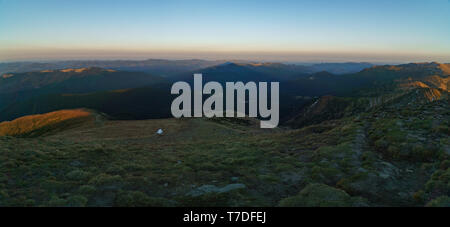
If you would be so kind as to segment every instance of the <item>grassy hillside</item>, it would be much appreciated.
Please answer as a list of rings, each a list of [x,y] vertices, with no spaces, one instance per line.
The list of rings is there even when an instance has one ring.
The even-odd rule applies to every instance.
[[[0,136],[32,137],[38,136],[46,134],[57,131],[60,131],[69,128],[73,126],[93,119],[94,117],[92,113],[88,111],[80,109],[74,110],[63,110],[37,115],[31,115],[19,118],[9,122],[0,122]]]
[[[299,129],[287,129],[265,130],[259,129],[257,122],[243,119],[237,122],[218,119],[171,119],[132,121],[106,121],[102,124],[68,129],[59,133],[37,138],[26,138],[0,137],[0,205],[17,206],[426,206],[440,206],[445,202],[449,192],[447,175],[450,167],[449,114],[448,100],[403,107],[399,112],[397,107],[386,104],[360,115],[324,121]],[[160,127],[164,130],[163,136],[155,133]],[[323,198],[337,198],[331,202]]]

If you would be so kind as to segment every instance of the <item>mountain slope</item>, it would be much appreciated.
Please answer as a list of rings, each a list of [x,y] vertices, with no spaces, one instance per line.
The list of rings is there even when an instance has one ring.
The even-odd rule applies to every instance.
[[[63,94],[53,94],[38,96],[22,102],[17,102],[8,106],[1,112],[0,121],[5,120],[11,120],[23,116],[33,114],[39,114],[64,109],[87,108],[103,112],[114,118],[123,119],[142,119],[170,117],[170,106],[172,101],[172,97],[170,93],[170,88],[168,84],[163,84],[156,86],[136,88],[78,94],[69,93]]]
[[[191,59],[192,60],[174,60],[152,59],[148,59],[146,60],[109,60],[104,61],[100,60],[74,61],[62,61],[47,63],[25,62],[4,63],[0,63],[0,75],[8,73],[20,73],[33,71],[52,70],[58,70],[68,68],[85,68],[96,67],[116,70],[125,71],[136,71],[145,72],[156,75],[169,77],[173,75],[194,70],[208,67],[224,63],[226,61],[211,61]]]
[[[46,134],[53,133],[57,131],[61,131],[68,128],[75,126],[87,121],[92,121],[95,117],[93,112],[88,111],[80,109],[73,110],[62,110],[54,112],[47,113],[39,115],[30,115],[19,118],[9,122],[0,122],[0,136],[32,137],[40,136]]]
[[[43,95],[69,93],[84,93],[111,90],[120,89],[126,89],[140,87],[153,84],[164,83],[166,79],[140,72],[133,72],[117,71],[98,68],[79,68],[77,69],[47,70],[39,72],[35,72],[12,74],[5,78],[0,78],[0,110],[7,107],[10,104],[14,105],[32,98],[36,98]]]
[[[367,63],[362,63],[364,62],[358,63],[348,62],[346,63],[321,63],[312,65],[309,67],[312,73],[313,72],[317,72],[326,71],[330,73],[337,74],[343,74],[356,73],[361,71],[367,68],[369,68],[373,66],[373,64]]]
[[[0,78],[0,93],[7,93],[22,92],[39,89],[43,89],[52,90],[52,92],[84,92],[128,88],[165,81],[162,78],[143,73],[117,71],[99,68],[78,68],[74,69],[70,68],[69,69],[55,70],[46,70],[38,72],[34,72],[10,74],[6,77]]]
[[[105,121],[104,124],[72,128],[59,133],[33,138],[0,137],[0,179],[7,183],[1,190],[0,205],[7,206],[225,206],[419,206],[439,204],[440,197],[448,195],[448,177],[450,152],[449,129],[449,103],[441,100],[422,104],[411,105],[398,111],[397,107],[385,105],[358,116],[351,116],[323,122],[294,130],[290,129],[263,130],[254,125],[231,121],[223,122],[212,119],[165,119],[134,121]],[[163,135],[155,134],[158,129],[164,129]],[[325,198],[334,198],[332,202]]]
[[[323,73],[316,76],[312,75],[308,78],[302,78],[295,81],[295,83],[290,83],[291,89],[298,88],[303,90],[315,88],[322,88],[316,94],[322,95],[319,93],[325,91],[336,96],[323,96],[311,102],[295,114],[293,114],[291,119],[287,120],[286,124],[296,128],[319,123],[323,121],[342,118],[363,113],[378,108],[389,106],[401,109],[411,106],[429,103],[440,100],[448,100],[449,96],[448,83],[449,79],[449,75],[446,71],[441,69],[443,64],[433,63],[420,63],[418,64],[410,64],[395,66],[376,66],[355,74],[342,75],[337,77],[327,73]]]
[[[175,80],[192,81],[192,75],[196,73],[202,73],[205,81],[216,81],[222,84],[226,82],[235,82],[239,81],[246,82],[252,81],[256,82],[285,81],[307,74],[307,69],[303,66],[280,64],[282,63],[242,63],[228,62],[226,63],[186,73],[173,78]]]

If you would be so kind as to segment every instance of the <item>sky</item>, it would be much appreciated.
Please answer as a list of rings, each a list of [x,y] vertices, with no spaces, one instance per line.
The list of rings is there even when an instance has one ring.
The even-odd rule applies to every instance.
[[[0,61],[83,59],[143,59],[152,58],[185,59],[199,58],[206,59],[232,59],[295,62],[308,62],[327,61],[332,62],[355,61],[384,62],[408,62],[427,61],[450,62],[450,0],[376,0],[369,1],[353,0],[275,1],[253,0],[78,0],[0,0]]]

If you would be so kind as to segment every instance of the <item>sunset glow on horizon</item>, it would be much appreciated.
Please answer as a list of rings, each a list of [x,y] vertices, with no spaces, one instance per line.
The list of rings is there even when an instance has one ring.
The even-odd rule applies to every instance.
[[[199,58],[204,59],[240,59],[270,61],[304,62],[311,61],[354,61],[387,62],[430,61],[450,62],[450,4],[449,0],[423,1],[375,1],[365,2],[352,0],[340,1],[233,1],[108,1],[104,0],[90,1],[84,0],[71,2],[52,0],[37,1],[25,0],[0,0],[0,61],[95,59],[141,59],[152,58],[185,59]]]

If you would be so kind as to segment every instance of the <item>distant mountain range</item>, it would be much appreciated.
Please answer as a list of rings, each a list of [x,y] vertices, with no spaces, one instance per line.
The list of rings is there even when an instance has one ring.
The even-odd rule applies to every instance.
[[[162,83],[166,81],[161,77],[151,75],[141,72],[133,72],[119,71],[97,68],[79,68],[77,69],[51,70],[47,70],[35,72],[21,73],[12,73],[4,75],[0,78],[0,109],[10,104],[16,104],[26,100],[50,94],[77,93],[85,93],[110,90],[125,89],[140,87],[152,84]]]
[[[43,113],[61,109],[88,108],[100,111],[118,119],[142,119],[170,117],[170,104],[173,97],[170,93],[170,86],[173,81],[180,80],[192,82],[192,73],[202,73],[205,81],[217,81],[223,83],[229,81],[280,81],[280,113],[283,120],[287,121],[304,110],[304,106],[316,101],[316,97],[328,95],[353,98],[357,100],[363,97],[376,97],[403,94],[413,89],[420,89],[428,101],[447,96],[450,70],[449,64],[429,63],[408,64],[393,66],[373,66],[356,73],[338,75],[327,72],[306,73],[309,67],[296,65],[288,65],[277,63],[244,63],[226,62],[205,68],[188,71],[167,78],[144,72],[133,72],[99,68],[95,67],[85,68],[49,69],[36,72],[18,73],[7,73],[0,77],[0,121],[11,120],[25,115]],[[345,103],[353,105],[353,100]],[[334,117],[342,115],[337,113]],[[328,99],[333,101],[338,99]]]
[[[96,68],[92,67],[90,68],[84,68],[56,70],[47,70],[36,72],[6,74],[0,80],[0,93],[6,93],[21,92],[33,90],[50,90],[53,92],[72,92],[79,93],[96,91],[101,90],[110,90],[137,87],[164,81],[162,77],[150,75],[146,73],[138,72],[117,71],[108,69]]]
[[[123,60],[104,61],[100,60],[84,61],[62,61],[45,63],[31,62],[22,62],[0,63],[0,74],[39,71],[51,69],[54,70],[70,68],[83,68],[96,67],[108,69],[127,71],[133,71],[146,72],[165,77],[189,71],[208,67],[224,63],[227,61],[218,61],[192,60],[173,60],[151,59],[141,61]]]
[[[369,68],[375,65],[368,63],[363,62],[359,63],[349,62],[347,63],[324,63],[314,64],[310,66],[309,67],[312,72],[316,72],[325,71],[335,74],[339,74],[354,73],[358,72],[366,68]]]
[[[42,63],[40,62],[22,62],[0,63],[0,75],[11,73],[17,73],[39,71],[51,69],[82,68],[97,67],[107,69],[130,71],[138,71],[145,72],[164,77],[169,77],[191,71],[197,70],[228,63],[245,64],[256,66],[271,66],[271,69],[276,69],[277,65],[284,68],[287,64],[277,63],[262,63],[240,60],[221,60],[211,61],[194,59],[188,60],[175,60],[153,59],[139,61],[127,60],[112,60],[108,61],[104,60],[76,61],[62,61]],[[289,67],[297,73],[311,73],[325,71],[337,74],[351,73],[360,71],[365,68],[373,66],[369,63],[319,63],[321,64],[303,65],[298,65],[290,64]]]

